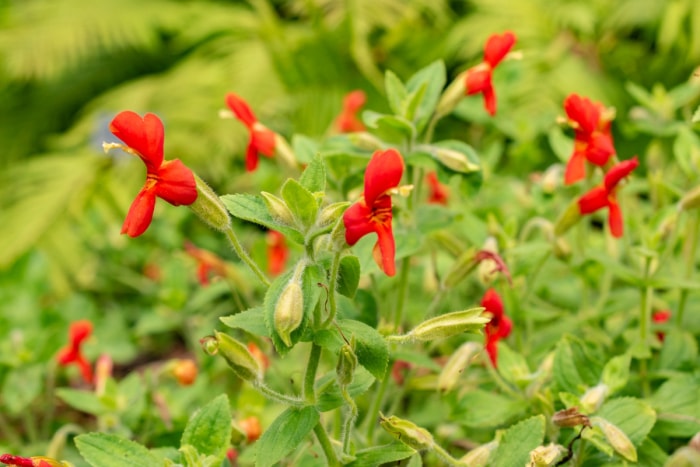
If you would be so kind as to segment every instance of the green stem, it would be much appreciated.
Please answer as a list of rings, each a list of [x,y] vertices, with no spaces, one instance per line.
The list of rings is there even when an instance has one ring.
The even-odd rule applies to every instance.
[[[437,444],[433,444],[432,449],[445,463],[445,465],[457,467],[465,466],[465,464],[451,456],[444,448]]]
[[[398,333],[403,319],[404,306],[407,293],[408,280],[410,269],[410,258],[406,257],[402,261],[397,294],[397,299],[393,322],[394,326],[394,331]]]
[[[641,289],[640,306],[640,338],[642,346],[645,350],[645,354],[648,354],[649,338],[649,325],[651,317],[651,310],[653,289],[648,283],[650,277],[652,258],[645,258],[644,274],[645,286]],[[648,378],[647,361],[648,356],[646,356],[640,362],[640,376],[643,394],[647,397],[650,393],[650,387]]]
[[[274,390],[267,386],[264,382],[261,381],[253,384],[253,386],[262,394],[270,399],[270,400],[295,407],[301,407],[305,406],[305,402],[299,398],[288,396],[284,394],[278,392]]]
[[[340,466],[337,456],[329,438],[325,430],[320,421],[318,422],[314,428],[314,431],[327,459],[327,467],[336,467]]]
[[[82,434],[86,431],[83,428],[75,424],[67,424],[58,429],[51,439],[46,451],[46,456],[55,459],[62,457],[62,451],[65,446],[68,435]]]
[[[304,399],[308,404],[312,405],[316,402],[314,386],[317,370],[319,365],[322,348],[313,342],[310,352],[305,374],[303,387],[302,390]]]
[[[377,424],[378,417],[390,377],[390,375],[386,374],[380,384],[375,396],[372,400],[371,404],[366,416],[367,432],[367,438],[368,444],[372,444],[373,434]]]
[[[698,234],[700,227],[700,215],[695,211],[693,220],[687,224],[687,230],[684,242],[684,255],[686,260],[685,279],[690,279],[694,270],[697,244],[698,238]],[[677,326],[681,327],[683,322],[683,317],[688,295],[688,289],[683,288],[681,291],[676,319]]]
[[[337,312],[336,293],[337,280],[339,271],[341,257],[341,253],[336,253],[333,260],[330,273],[328,294],[329,306],[329,313],[327,319],[322,323],[322,328],[328,327],[334,320]]]
[[[269,286],[270,282],[263,272],[255,262],[243,249],[231,225],[229,225],[224,231],[225,234],[231,245],[236,253],[243,262],[247,264],[252,271],[265,286]]]

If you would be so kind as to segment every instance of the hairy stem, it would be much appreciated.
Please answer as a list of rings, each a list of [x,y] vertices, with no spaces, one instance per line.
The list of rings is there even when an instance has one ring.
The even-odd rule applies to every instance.
[[[318,422],[314,428],[314,431],[327,459],[327,466],[332,467],[336,467],[340,466],[336,453],[326,432],[320,421]]]
[[[270,282],[254,260],[244,250],[231,225],[229,225],[224,231],[225,234],[229,242],[238,256],[251,270],[265,286],[269,286]]]
[[[304,399],[307,403],[312,404],[316,402],[314,386],[317,370],[319,365],[322,348],[318,344],[313,343],[311,348],[304,378],[303,388],[302,390]]]

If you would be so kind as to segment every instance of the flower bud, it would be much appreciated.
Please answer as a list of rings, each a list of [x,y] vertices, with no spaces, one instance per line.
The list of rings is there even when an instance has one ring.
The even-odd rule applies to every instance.
[[[480,171],[480,166],[470,161],[465,154],[455,150],[441,147],[438,147],[435,152],[435,156],[444,166],[456,172],[463,173],[468,173]]]
[[[348,138],[353,145],[360,149],[373,152],[377,150],[381,150],[384,149],[384,145],[381,140],[367,132],[356,132],[347,135]]]
[[[353,345],[345,344],[341,347],[336,368],[336,372],[338,385],[342,387],[348,385],[352,382],[355,370],[358,364],[358,360],[353,350]]]
[[[459,460],[463,464],[472,467],[483,467],[487,465],[491,454],[495,451],[498,446],[498,441],[493,441],[479,446],[471,450]]]
[[[475,342],[466,342],[459,347],[450,357],[446,363],[439,376],[437,386],[439,391],[448,392],[454,388],[458,381],[462,373],[469,365],[471,361],[481,350],[481,345]]]
[[[572,251],[570,246],[568,242],[562,237],[556,237],[553,241],[552,248],[553,246],[553,252],[556,258],[565,261],[569,259]]]
[[[560,216],[556,222],[554,229],[554,233],[556,237],[563,235],[567,231],[580,220],[581,216],[578,204],[578,200],[574,200],[565,210]]]
[[[579,413],[578,407],[570,407],[570,408],[558,411],[552,417],[552,422],[559,427],[574,427],[580,425],[591,427],[591,423],[589,419],[586,415]]]
[[[272,217],[277,221],[283,224],[291,227],[295,225],[294,217],[287,205],[285,201],[270,193],[262,191],[261,194],[268,210]]]
[[[198,372],[197,364],[191,359],[177,359],[172,370],[173,375],[180,385],[187,386],[193,384],[196,379]]]
[[[333,203],[327,206],[322,209],[317,222],[317,225],[321,227],[333,224],[339,219],[350,204],[349,202],[336,202],[338,203]]]
[[[245,345],[236,340],[227,334],[215,331],[215,337],[219,352],[227,362],[230,368],[242,379],[247,381],[256,382],[262,379],[263,373],[259,363],[250,352]]]
[[[599,417],[592,417],[591,421],[593,425],[600,428],[608,442],[615,450],[617,452],[626,459],[632,462],[637,462],[637,452],[635,446],[623,431],[615,425],[603,418]]]
[[[188,207],[206,224],[216,230],[222,231],[229,228],[231,221],[227,210],[217,195],[198,175],[194,174],[197,191],[197,199]]]
[[[589,413],[597,411],[605,400],[609,391],[608,385],[601,383],[588,389],[580,399],[582,410]]]
[[[432,435],[426,430],[409,421],[393,416],[387,418],[380,414],[380,425],[393,437],[410,447],[418,451],[431,448],[435,445]]]
[[[542,176],[540,183],[541,183],[542,190],[545,194],[552,195],[561,184],[563,168],[561,164],[555,164],[546,169],[546,170]]]
[[[444,279],[444,286],[447,288],[452,288],[460,282],[476,267],[476,263],[474,260],[475,254],[473,250],[468,250],[464,252],[456,259],[451,268],[447,273]]]
[[[274,329],[286,346],[292,347],[291,337],[291,333],[299,327],[302,322],[304,314],[303,305],[303,294],[300,283],[293,279],[286,286],[280,295],[274,310]]]
[[[550,467],[556,465],[555,463],[566,450],[563,446],[551,443],[546,446],[539,446],[530,452],[530,467]]]
[[[484,307],[477,307],[471,309],[448,313],[425,321],[414,328],[407,336],[403,336],[398,340],[411,340],[428,341],[436,339],[445,338],[467,332],[476,333],[487,323],[491,320],[483,315]]]
[[[344,222],[337,222],[333,228],[330,235],[330,242],[332,247],[332,251],[339,252],[347,248],[347,244],[345,236],[345,227]]]
[[[696,208],[700,206],[700,186],[694,188],[685,194],[681,199],[678,206],[679,210],[688,210]]]
[[[467,71],[464,71],[455,78],[448,86],[443,93],[436,107],[435,114],[435,118],[440,118],[449,114],[453,111],[464,96],[464,83],[466,79]]]
[[[494,259],[486,258],[479,262],[477,269],[477,275],[481,283],[484,287],[488,287],[495,279],[500,269],[500,266]],[[494,236],[488,236],[484,243],[481,251],[498,254],[498,245]]]

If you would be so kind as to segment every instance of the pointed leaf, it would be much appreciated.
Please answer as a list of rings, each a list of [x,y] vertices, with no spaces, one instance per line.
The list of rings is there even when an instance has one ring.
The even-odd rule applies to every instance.
[[[404,117],[403,111],[403,104],[408,95],[407,91],[400,79],[391,71],[387,70],[385,74],[385,87],[389,106],[396,116]]]
[[[93,467],[151,467],[163,464],[163,459],[150,452],[147,448],[133,441],[112,434],[100,433],[89,433],[80,435],[75,438],[75,443],[82,457]]]
[[[315,223],[318,212],[318,203],[313,194],[298,182],[292,179],[288,179],[283,185],[281,189],[281,194],[295,218],[301,231],[305,232]]]
[[[230,442],[232,417],[227,396],[222,394],[206,405],[192,416],[186,426],[181,439],[181,445],[191,445],[202,455],[215,457],[220,462],[224,457]]]
[[[346,466],[351,467],[378,466],[396,462],[411,456],[417,452],[414,449],[404,444],[399,442],[369,448],[361,450],[355,453],[355,459]]]
[[[494,462],[488,465],[495,467],[507,467],[528,465],[530,451],[542,444],[545,432],[545,419],[543,415],[537,415],[515,425],[506,430],[503,435],[495,452],[490,456],[489,460],[493,459]]]
[[[359,284],[360,275],[361,271],[359,259],[353,255],[346,255],[340,261],[340,265],[337,286],[337,292],[349,298],[353,298]]]
[[[319,421],[320,416],[318,411],[312,405],[300,409],[288,407],[269,427],[257,443],[258,447],[256,463],[256,467],[271,467],[301,445]]]
[[[303,237],[298,231],[276,221],[273,216],[269,213],[265,202],[261,196],[246,194],[232,194],[219,197],[232,216],[244,220],[249,221],[266,227],[270,229],[279,231],[292,240],[300,244],[304,243]]]
[[[323,159],[320,155],[316,154],[311,160],[300,177],[299,182],[302,186],[312,193],[317,192],[322,192],[325,190],[326,180],[326,174]]]
[[[416,109],[415,114],[412,120],[415,124],[417,131],[420,132],[424,129],[432,116],[439,101],[443,89],[446,83],[446,72],[444,63],[441,59],[416,72],[407,82],[406,87],[409,93],[414,93],[424,86],[425,90]]]
[[[255,307],[232,315],[219,318],[223,323],[228,326],[235,329],[242,329],[252,334],[260,336],[271,336],[265,324],[263,317],[264,312],[262,307]]]

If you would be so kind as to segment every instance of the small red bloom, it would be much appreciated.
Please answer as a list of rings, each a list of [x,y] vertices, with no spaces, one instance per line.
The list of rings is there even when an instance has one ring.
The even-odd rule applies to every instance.
[[[265,371],[269,368],[270,364],[269,358],[267,356],[254,342],[250,342],[246,345],[248,349],[253,356],[258,362],[264,371]]]
[[[197,377],[198,372],[198,368],[194,360],[189,358],[185,359],[179,359],[175,360],[173,370],[173,375],[180,385],[188,386],[194,383]]]
[[[426,180],[430,191],[428,201],[429,203],[447,205],[449,196],[448,190],[446,186],[439,182],[436,172],[431,172],[426,175]]]
[[[564,100],[564,107],[568,117],[575,129],[574,150],[565,170],[565,184],[571,184],[585,177],[585,162],[587,161],[595,165],[604,166],[615,152],[611,132],[611,120],[606,114],[606,108],[601,104],[575,94],[571,94]]]
[[[201,285],[205,286],[210,283],[210,276],[211,274],[226,278],[227,272],[227,267],[225,261],[224,261],[213,253],[199,248],[187,240],[184,246],[186,253],[197,261],[198,265],[197,273],[198,279]]]
[[[267,240],[268,246],[267,250],[268,262],[268,271],[272,276],[276,276],[280,274],[284,271],[289,255],[289,252],[284,235],[280,232],[271,230],[267,234]]]
[[[246,171],[254,171],[257,167],[260,153],[267,157],[272,157],[275,153],[275,133],[260,123],[257,119],[249,105],[239,96],[233,93],[226,94],[226,102],[228,106],[239,120],[248,128],[250,135],[250,141],[247,148],[246,155]]]
[[[366,128],[357,115],[366,102],[366,94],[361,90],[355,90],[346,95],[343,101],[343,108],[336,120],[336,126],[340,132],[344,133],[364,131]]]
[[[8,454],[2,454],[0,457],[0,463],[7,465],[22,467],[60,467],[64,465],[64,463],[47,457],[39,456],[35,456],[27,458]]]
[[[503,59],[513,46],[516,40],[515,35],[509,31],[499,35],[495,34],[489,37],[484,48],[484,61],[478,65],[468,70],[465,83],[465,95],[471,95],[479,93],[483,93],[484,101],[484,106],[488,113],[493,116],[496,112],[496,98],[492,80],[493,72],[495,68]]]
[[[246,439],[249,444],[254,442],[260,437],[262,433],[262,429],[258,418],[254,416],[251,416],[246,418],[239,421],[238,425],[242,428],[246,435]]]
[[[631,159],[623,161],[613,166],[605,176],[603,184],[595,187],[578,199],[579,212],[583,215],[592,213],[602,208],[607,207],[609,211],[608,221],[610,230],[613,236],[618,238],[622,236],[623,232],[623,222],[621,210],[617,200],[617,186],[621,180],[629,175],[639,164],[638,158],[636,156]]]
[[[381,270],[389,276],[395,275],[395,242],[392,229],[392,206],[391,197],[388,191],[399,185],[403,172],[403,160],[399,152],[394,149],[383,151],[375,151],[365,171],[364,190],[364,196],[346,210],[343,216],[343,221],[346,229],[345,238],[347,243],[352,246],[364,236],[373,232],[377,234],[378,240],[374,249],[374,258]]]
[[[81,349],[82,343],[92,334],[92,325],[90,321],[84,320],[80,320],[71,324],[69,330],[69,344],[58,352],[57,358],[58,362],[61,366],[66,366],[70,364],[75,364],[80,370],[84,381],[90,384],[93,382],[93,373],[90,365],[82,353]]]
[[[391,373],[393,379],[397,385],[402,386],[405,381],[405,375],[412,369],[412,364],[406,361],[402,360],[396,360],[392,366]]]
[[[656,324],[665,324],[670,320],[671,316],[671,310],[660,310],[653,313],[652,317],[652,321]],[[659,340],[663,342],[665,338],[665,333],[662,331],[657,331],[656,334]]]
[[[172,205],[190,205],[197,199],[197,190],[193,172],[179,160],[163,161],[164,128],[162,122],[156,115],[147,113],[143,118],[131,111],[122,111],[110,123],[110,131],[127,145],[121,149],[141,158],[147,169],[146,183],[132,204],[120,233],[135,237],[141,235],[151,223],[155,206],[156,197],[160,197]]]
[[[492,319],[485,327],[485,335],[486,339],[485,348],[494,367],[497,367],[497,344],[500,339],[508,337],[512,329],[512,322],[504,313],[502,300],[498,293],[493,289],[488,289],[482,299],[481,304],[485,309],[485,311],[492,315]]]

